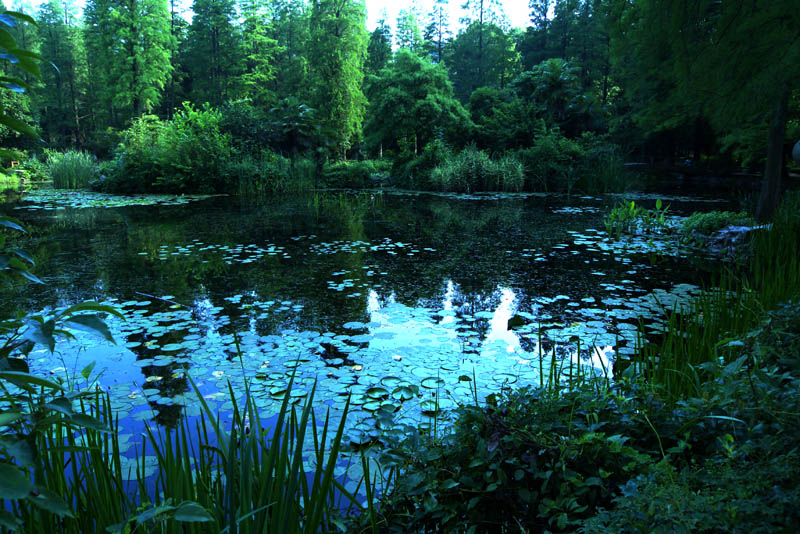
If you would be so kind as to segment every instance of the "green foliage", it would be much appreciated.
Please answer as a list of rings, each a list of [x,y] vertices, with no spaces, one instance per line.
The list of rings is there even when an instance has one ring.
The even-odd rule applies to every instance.
[[[459,192],[500,191],[508,191],[517,192],[523,190],[524,180],[523,165],[513,157],[506,156],[499,160],[493,160],[485,153],[473,147],[469,147],[432,170],[430,177],[431,186],[436,190]]]
[[[144,116],[136,120],[122,135],[122,140],[116,151],[117,164],[109,178],[97,184],[97,188],[110,192],[137,193],[150,192],[201,193],[222,192],[225,188],[222,171],[224,163],[231,158],[230,136],[221,131],[221,113],[208,107],[199,110],[187,104],[174,115],[173,121],[162,121],[152,116]]]
[[[529,148],[519,150],[516,155],[525,167],[525,190],[540,191],[560,190],[570,192],[580,177],[579,167],[584,153],[581,146],[576,142],[565,137],[558,130],[552,130],[537,138],[533,146]]]
[[[340,161],[327,164],[323,169],[322,182],[324,186],[335,188],[370,188],[378,186],[388,178],[389,162],[378,160],[365,160],[361,161]]]
[[[90,155],[84,152],[69,150],[65,152],[46,152],[48,172],[53,182],[53,186],[58,189],[73,189],[86,188],[96,177],[96,164],[94,158]]]
[[[655,207],[651,210],[638,205],[633,201],[621,201],[604,217],[604,224],[607,234],[619,240],[622,234],[635,234],[640,233],[647,234],[663,232],[669,229],[666,217],[670,205],[664,206],[661,199],[657,199]]]
[[[246,156],[226,162],[221,171],[228,189],[246,197],[275,193],[290,193],[313,190],[314,186],[314,164],[305,158],[293,162],[290,159],[265,150],[257,157]]]
[[[789,298],[796,298],[800,293],[800,194],[793,192],[786,195],[773,216],[772,224],[768,230],[757,232],[752,242],[753,250],[750,266],[754,289],[758,292],[760,301],[765,308],[769,309]]]
[[[406,49],[400,49],[393,61],[375,77],[370,78],[367,92],[370,97],[369,118],[365,128],[368,143],[373,150],[379,147],[400,149],[399,159],[407,160],[417,156],[422,149],[435,138],[442,137],[448,138],[463,137],[463,130],[470,128],[469,119],[464,109],[453,96],[453,90],[443,66],[433,64],[430,60],[420,57]]]
[[[245,51],[235,24],[236,8],[234,0],[194,0],[192,5],[193,17],[188,31],[186,61],[192,82],[191,93],[193,101],[200,104],[207,103],[217,107],[227,100],[240,96],[237,88],[244,65],[242,61],[247,53],[251,68],[248,77],[251,83],[266,76],[267,82],[270,76],[269,65],[265,63],[272,54],[273,50],[264,50],[265,57],[252,47]],[[275,45],[261,32],[254,34],[252,26],[247,39],[251,41],[258,40],[268,45]],[[252,25],[257,14],[248,9],[246,22]],[[250,92],[258,94],[259,89],[251,85]]]
[[[406,188],[420,190],[431,190],[436,189],[436,185],[431,182],[431,174],[434,169],[444,164],[453,157],[451,149],[439,139],[436,139],[426,145],[421,154],[407,161],[400,158],[395,158],[391,173],[396,185]]]
[[[111,110],[110,123],[119,123],[118,113],[122,110],[124,116],[136,117],[153,109],[160,99],[172,67],[170,61],[171,35],[167,4],[162,0],[89,0],[85,7],[86,39],[90,75],[94,78],[97,95],[101,100],[101,108],[106,106]]]
[[[694,213],[690,216],[682,223],[681,230],[685,235],[690,236],[695,233],[707,236],[729,226],[751,226],[755,225],[754,219],[745,212],[712,211],[703,213]]]
[[[314,83],[314,106],[318,111],[324,129],[330,132],[335,141],[339,154],[343,155],[360,136],[366,105],[366,100],[362,91],[368,36],[365,26],[366,8],[362,0],[315,0],[311,5],[309,19],[311,36],[307,52]]]

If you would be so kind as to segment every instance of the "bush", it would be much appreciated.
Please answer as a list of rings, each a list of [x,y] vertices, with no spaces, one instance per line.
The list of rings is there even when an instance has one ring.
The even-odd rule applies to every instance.
[[[322,181],[325,186],[335,188],[370,188],[380,184],[388,178],[388,173],[387,173],[390,163],[379,160],[347,161],[338,161],[325,165],[322,175]]]
[[[566,138],[555,129],[546,133],[537,139],[533,147],[528,148],[517,151],[516,156],[523,164],[525,171],[525,189],[532,191],[570,191],[577,182],[584,155],[582,147],[576,142]]]
[[[431,171],[453,157],[449,147],[442,140],[437,139],[426,145],[421,154],[410,159],[396,159],[392,168],[392,176],[399,186],[411,189],[428,190],[434,189],[431,179]]]
[[[94,158],[90,155],[84,152],[69,150],[65,152],[47,152],[47,163],[49,174],[53,181],[53,187],[60,189],[75,189],[88,187],[89,183],[96,178],[96,167]]]
[[[524,183],[524,176],[523,167],[519,161],[510,156],[505,157],[499,161],[493,161],[488,154],[473,147],[469,147],[431,171],[431,184],[433,189],[443,191],[464,192],[487,191],[521,191]]]
[[[563,191],[569,193],[576,189],[589,193],[623,192],[628,189],[633,181],[633,176],[625,170],[623,154],[618,146],[609,143],[603,138],[587,132],[577,140],[567,139],[557,130],[552,130],[537,138],[533,147],[518,150],[515,155],[525,166],[525,189],[532,191]]]
[[[144,116],[135,120],[131,127],[122,133],[122,140],[116,151],[117,162],[109,177],[97,185],[103,191],[122,193],[167,192],[172,193],[204,193],[223,192],[228,184],[224,180],[222,171],[224,165],[231,157],[230,136],[220,131],[221,113],[208,107],[198,110],[186,103],[170,123],[153,116]]]
[[[248,196],[275,193],[282,193],[306,191],[313,189],[314,185],[314,169],[313,162],[305,159],[296,160],[293,167],[290,159],[264,149],[258,158],[247,156],[225,163],[222,172],[229,190],[235,190],[238,194]]]
[[[689,236],[695,232],[704,235],[710,235],[724,228],[732,225],[737,226],[751,226],[755,225],[755,220],[745,212],[712,211],[705,213],[694,213],[683,222],[682,227],[682,231],[685,235]]]

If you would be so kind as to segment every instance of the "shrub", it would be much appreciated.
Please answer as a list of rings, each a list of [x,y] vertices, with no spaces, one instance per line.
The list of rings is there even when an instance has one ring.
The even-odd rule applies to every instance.
[[[54,187],[60,189],[74,189],[87,187],[92,180],[96,177],[96,168],[94,158],[90,155],[84,152],[70,150],[65,152],[47,152],[47,160],[48,170],[53,182]]]
[[[153,116],[139,117],[122,135],[122,140],[116,150],[117,163],[108,179],[98,185],[102,189],[111,192],[132,193],[155,192],[188,193],[203,193],[222,192],[227,184],[223,178],[223,165],[231,158],[230,136],[220,131],[221,113],[208,107],[198,110],[186,103],[170,123]]]
[[[370,188],[378,185],[387,178],[387,171],[390,164],[379,160],[365,160],[363,161],[338,161],[325,165],[322,176],[322,180],[325,186],[336,188]]]
[[[314,169],[313,162],[305,159],[296,160],[293,167],[290,159],[265,150],[257,158],[249,156],[226,162],[222,171],[228,189],[236,191],[241,195],[249,196],[262,194],[307,191],[314,188]]]
[[[506,157],[499,161],[493,161],[488,154],[473,147],[469,147],[437,167],[431,173],[431,184],[433,189],[444,191],[463,192],[486,191],[520,191],[524,182],[523,168],[519,161],[510,156]]]
[[[546,133],[537,139],[533,147],[528,148],[517,151],[516,156],[524,165],[525,173],[525,189],[532,191],[551,191],[555,190],[570,191],[579,178],[579,172],[584,154],[582,147],[576,142],[566,138],[555,129]]]
[[[682,227],[682,232],[688,236],[696,232],[703,235],[709,235],[714,233],[721,229],[732,225],[739,226],[751,226],[755,224],[754,219],[745,212],[712,211],[707,213],[694,213],[683,222]]]
[[[426,190],[435,189],[431,179],[431,172],[453,156],[449,147],[442,140],[436,139],[425,146],[421,154],[410,159],[404,160],[400,158],[395,159],[391,174],[399,186],[411,189]]]

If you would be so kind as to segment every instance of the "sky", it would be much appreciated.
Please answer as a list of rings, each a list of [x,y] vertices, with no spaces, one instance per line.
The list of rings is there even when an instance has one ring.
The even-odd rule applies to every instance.
[[[434,0],[365,0],[368,12],[367,28],[371,31],[377,26],[377,21],[381,19],[384,9],[386,14],[386,19],[394,29],[397,16],[400,10],[416,6],[424,15],[429,12]],[[529,15],[528,0],[499,0],[511,26],[523,28],[527,27],[529,23]],[[454,33],[460,27],[459,20],[465,12],[460,8],[465,0],[449,0],[450,15],[449,20],[451,29]],[[192,0],[183,0],[178,2],[188,7],[192,5]],[[38,7],[42,0],[29,0],[34,7]],[[5,5],[9,7],[14,0],[2,0]],[[419,21],[421,26],[424,30],[425,22],[423,14],[423,20]],[[78,0],[78,4],[82,6],[85,0]]]
[[[398,13],[402,9],[409,9],[413,4],[424,14],[429,13],[434,0],[366,0],[368,15],[367,26],[370,31],[377,26],[377,21],[381,19],[383,10],[386,10],[386,19],[394,29]],[[512,27],[526,28],[529,24],[529,13],[528,0],[499,0]],[[449,0],[450,17],[449,21],[452,32],[461,26],[458,21],[465,14],[461,7],[465,0]],[[424,28],[425,18],[418,23]]]

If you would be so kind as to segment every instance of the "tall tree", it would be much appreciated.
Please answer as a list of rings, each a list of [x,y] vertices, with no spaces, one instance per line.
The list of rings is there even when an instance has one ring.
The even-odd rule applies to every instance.
[[[370,100],[369,119],[365,128],[369,143],[374,146],[396,147],[401,143],[412,148],[414,154],[418,153],[425,145],[439,135],[452,132],[469,123],[466,111],[453,96],[453,88],[442,65],[435,65],[427,58],[420,57],[407,49],[400,49],[391,64],[372,80],[369,87]]]
[[[243,37],[244,67],[244,72],[242,76],[243,94],[248,97],[257,105],[264,107],[275,103],[275,95],[271,88],[276,76],[275,60],[280,50],[277,40],[271,36],[271,28],[273,16],[264,0],[242,0],[240,4],[240,11],[243,19],[242,28]]]
[[[127,108],[134,117],[152,109],[158,103],[170,72],[170,18],[166,0],[88,0],[85,9],[88,55],[91,62],[90,69],[98,76],[99,96],[111,107],[112,122],[119,122],[115,111]]]
[[[447,42],[452,36],[449,26],[448,6],[449,0],[434,0],[433,6],[428,18],[428,24],[425,29],[424,38],[429,47],[430,55],[437,64],[443,60],[443,53],[444,47]]]
[[[88,88],[86,54],[81,29],[75,25],[77,8],[74,3],[52,0],[48,3],[40,6],[37,16],[41,45],[41,53],[50,60],[42,70],[42,85],[36,92],[36,100],[44,135],[51,144],[57,146],[82,144],[86,136],[86,126],[83,121],[85,112],[87,86]]]
[[[309,68],[307,54],[307,50],[309,39],[309,23],[308,10],[305,3],[301,0],[268,0],[268,8],[272,15],[272,22],[270,28],[270,36],[277,41],[278,46],[275,59],[275,78],[273,82],[273,91],[279,98],[290,94],[306,101],[310,96],[310,89],[308,81]]]
[[[384,18],[378,21],[378,25],[370,35],[367,50],[367,57],[365,67],[365,74],[370,75],[377,74],[381,69],[385,67],[392,57],[392,38],[390,29]]]
[[[498,25],[488,23],[481,25],[475,21],[447,45],[445,56],[457,97],[463,102],[468,102],[471,92],[480,87],[487,86],[503,87],[515,77],[518,72],[519,62],[519,55],[516,50],[513,35],[504,31]],[[482,37],[484,41],[484,49],[480,53],[478,45]]]
[[[413,10],[400,9],[397,19],[397,27],[395,37],[398,47],[405,48],[418,53],[422,47],[422,36],[416,15]]]
[[[230,98],[238,96],[236,90],[243,65],[243,57],[240,36],[235,25],[236,10],[234,0],[194,0],[192,7],[194,14],[189,28],[187,58],[193,101],[198,102],[207,102],[217,106]]]
[[[310,17],[310,38],[308,53],[314,84],[314,103],[325,129],[333,139],[339,154],[346,157],[346,152],[360,136],[366,103],[362,88],[368,36],[365,26],[366,18],[366,8],[364,0],[312,0]]]
[[[505,21],[505,17],[500,0],[465,0],[462,9],[467,11],[467,15],[460,20],[464,24],[468,27],[475,27],[477,34],[477,61],[478,77],[482,79],[485,66],[484,64],[485,48],[485,28],[487,24],[491,24],[503,26]]]

